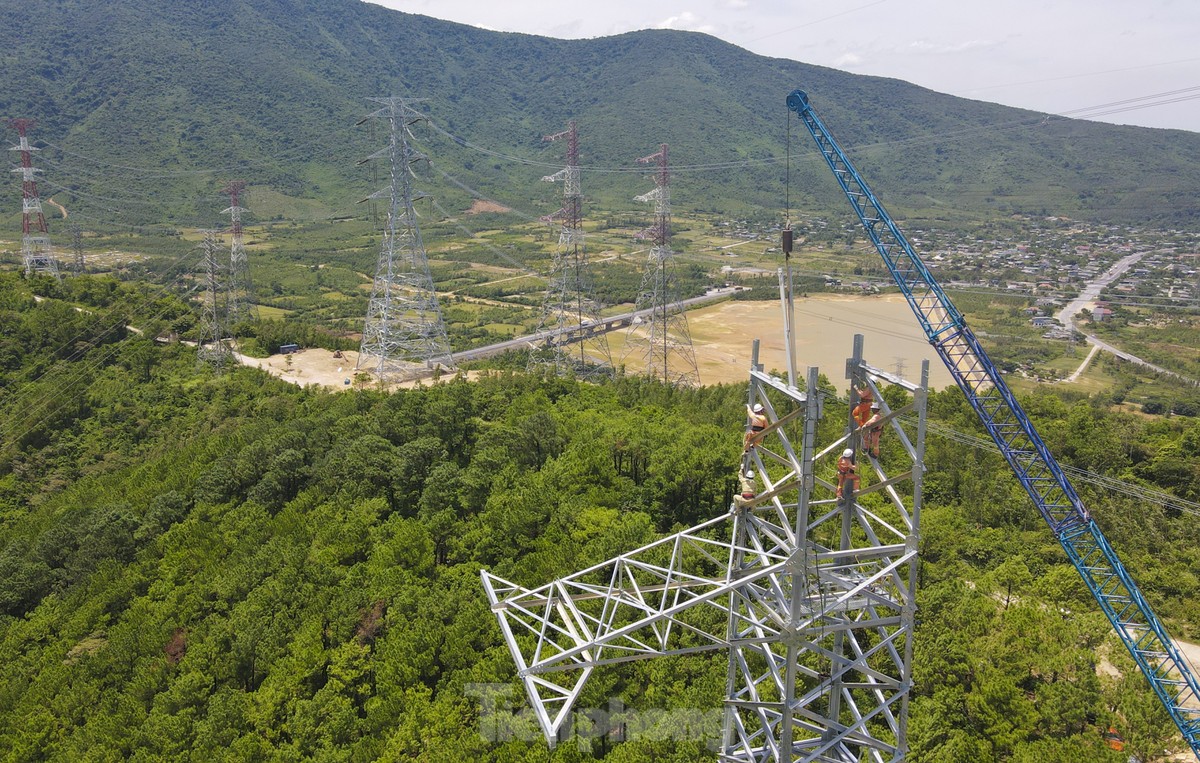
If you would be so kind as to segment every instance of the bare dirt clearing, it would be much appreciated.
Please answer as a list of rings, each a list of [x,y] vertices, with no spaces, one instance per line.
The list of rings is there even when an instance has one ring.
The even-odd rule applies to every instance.
[[[267,358],[256,358],[235,354],[238,361],[244,365],[259,368],[285,381],[301,386],[314,385],[337,389],[354,389],[355,366],[359,353],[354,351],[342,351],[342,358],[335,357],[332,351],[319,348],[310,348],[288,355],[273,355]],[[393,388],[410,388],[419,383],[426,385],[448,381],[456,377],[454,373],[443,373],[438,380],[429,378],[396,384]],[[466,375],[468,379],[474,379],[484,372],[472,371]],[[373,388],[374,380],[368,383]]]
[[[819,295],[798,300],[795,304],[797,371],[802,377],[807,366],[817,366],[838,387],[844,386],[845,359],[851,354],[854,333],[865,335],[864,357],[875,366],[893,372],[902,364],[904,377],[919,381],[921,359],[930,359],[930,386],[939,389],[954,384],[949,373],[925,338],[903,297],[896,295],[869,297]],[[760,339],[760,361],[767,370],[787,374],[781,308],[778,302],[731,301],[688,312],[687,316],[702,383],[706,384],[746,382],[749,367],[752,339]]]
[[[350,387],[347,381],[353,382],[354,368],[358,356],[358,352],[344,351],[341,358],[336,358],[332,351],[318,348],[312,348],[288,355],[273,355],[267,358],[255,358],[236,354],[238,361],[244,365],[260,368],[275,376],[299,386],[306,386],[312,384],[329,387]]]
[[[509,208],[495,202],[483,200],[475,200],[471,207],[465,213],[471,215],[489,212],[505,213],[511,211]]]
[[[940,389],[953,383],[943,364],[929,346],[902,296],[858,297],[819,295],[796,302],[796,338],[798,371],[802,376],[807,366],[817,366],[835,385],[844,386],[843,372],[855,332],[865,334],[865,358],[874,365],[894,372],[900,364],[907,379],[918,380],[921,359],[930,359],[930,386]],[[775,301],[753,302],[731,301],[688,312],[687,316],[702,384],[743,383],[747,380],[753,338],[761,338],[760,361],[768,371],[786,374],[786,359],[780,305]],[[275,355],[264,359],[239,356],[239,361],[301,386],[316,384],[333,388],[351,388],[358,352],[344,351],[342,358],[334,358],[331,351],[313,348],[289,356]],[[622,332],[615,332],[609,337],[615,354],[620,354]],[[632,358],[625,358],[627,371],[636,372],[639,364]]]

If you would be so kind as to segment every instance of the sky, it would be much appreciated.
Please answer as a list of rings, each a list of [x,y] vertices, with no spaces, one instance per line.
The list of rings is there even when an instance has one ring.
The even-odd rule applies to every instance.
[[[707,33],[757,54],[831,67],[853,73],[897,78],[943,93],[1054,114],[1114,123],[1200,131],[1200,2],[1189,0],[849,0],[836,4],[816,0],[597,0],[589,3],[537,0],[369,0],[386,7],[489,29],[567,39],[602,37],[640,29],[666,28]]]

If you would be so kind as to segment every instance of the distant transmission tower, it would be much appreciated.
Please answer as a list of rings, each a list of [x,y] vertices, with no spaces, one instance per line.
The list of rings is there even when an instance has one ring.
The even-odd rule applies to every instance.
[[[370,99],[384,106],[366,118],[387,119],[390,129],[390,145],[367,159],[388,159],[390,168],[390,187],[373,193],[368,199],[389,197],[390,204],[365,323],[357,369],[371,371],[384,384],[422,375],[426,370],[438,367],[454,368],[444,320],[440,311],[426,254],[417,224],[413,204],[416,199],[412,185],[412,164],[425,158],[416,152],[409,142],[411,125],[424,118],[399,97]]]
[[[253,293],[247,257],[244,249],[241,214],[248,211],[239,205],[240,195],[247,185],[245,180],[231,180],[227,184],[223,192],[231,198],[231,205],[221,213],[230,215],[231,223],[230,228],[231,234],[230,265],[226,299],[228,323],[231,327],[243,319],[252,319],[255,315],[252,299]]]
[[[82,229],[78,224],[72,223],[69,228],[72,238],[72,245],[73,257],[72,268],[73,274],[77,276],[83,274],[85,270],[85,258],[82,243]]]
[[[594,297],[584,242],[577,123],[572,119],[567,130],[542,138],[546,141],[566,140],[566,168],[541,179],[548,182],[563,180],[563,198],[561,210],[542,219],[549,221],[558,218],[561,222],[558,248],[554,255],[537,335],[546,337],[546,347],[531,351],[529,369],[552,368],[557,375],[575,374],[586,377],[607,373],[613,365],[605,331],[597,330],[600,320],[600,305]]]
[[[41,206],[35,177],[40,170],[32,166],[32,152],[39,150],[30,145],[26,131],[36,123],[30,119],[10,119],[7,124],[19,134],[19,145],[9,149],[20,152],[21,166],[11,171],[21,173],[23,198],[22,213],[22,256],[26,275],[41,273],[60,279],[58,264],[52,254],[47,224]]]
[[[204,325],[198,348],[198,357],[218,369],[223,368],[231,358],[230,349],[225,341],[225,326],[221,301],[226,293],[221,284],[221,267],[217,255],[218,248],[215,230],[206,230],[202,245],[204,254],[203,263],[206,280],[206,286],[204,310]]]
[[[670,203],[668,157],[668,146],[664,143],[656,154],[637,159],[639,163],[656,162],[655,189],[635,200],[655,203],[655,222],[651,227],[638,234],[638,238],[649,239],[653,242],[635,307],[635,316],[627,334],[626,357],[632,358],[637,351],[644,357],[647,375],[663,379],[666,383],[678,386],[698,386],[699,375],[684,309],[680,301],[673,253],[670,248]]]

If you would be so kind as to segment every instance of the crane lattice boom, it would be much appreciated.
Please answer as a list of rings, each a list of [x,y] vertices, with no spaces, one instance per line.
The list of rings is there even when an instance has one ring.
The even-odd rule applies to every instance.
[[[787,105],[805,125],[930,341],[1052,531],[1194,753],[1200,758],[1200,684],[1133,580],[959,312],[813,110],[806,93],[797,89],[787,97]]]

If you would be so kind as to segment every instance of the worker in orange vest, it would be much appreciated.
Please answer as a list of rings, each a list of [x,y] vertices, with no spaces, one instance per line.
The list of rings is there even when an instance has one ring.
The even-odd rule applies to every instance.
[[[854,452],[852,448],[846,448],[837,462],[837,482],[836,497],[840,499],[843,495],[844,486],[849,481],[851,494],[859,489],[860,477],[856,472],[856,465],[853,460]]]
[[[859,426],[863,431],[863,450],[869,453],[873,457],[878,458],[880,437],[883,427],[880,405],[877,401],[870,404],[871,416]]]
[[[852,410],[852,415],[857,426],[861,427],[871,416],[871,405],[873,401],[873,394],[869,386],[865,386],[857,390],[858,402]]]

